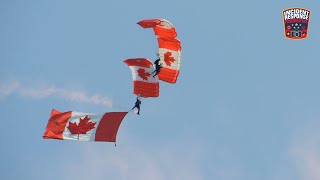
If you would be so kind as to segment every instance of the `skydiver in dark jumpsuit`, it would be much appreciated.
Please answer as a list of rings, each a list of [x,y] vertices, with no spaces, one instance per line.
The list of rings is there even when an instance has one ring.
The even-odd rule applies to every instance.
[[[156,74],[153,75],[154,78],[157,74],[158,76],[158,74],[160,71],[162,67],[162,64],[160,64],[160,58],[158,58],[158,59],[154,61],[155,69],[156,70],[152,72]]]
[[[138,96],[135,103],[135,106],[130,110],[134,110],[132,109],[137,108],[138,109],[138,113],[136,114],[141,115],[139,114],[140,110],[141,101]]]

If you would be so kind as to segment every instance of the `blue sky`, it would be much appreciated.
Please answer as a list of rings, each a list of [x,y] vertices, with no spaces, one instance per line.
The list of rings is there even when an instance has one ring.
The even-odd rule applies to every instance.
[[[64,180],[73,179],[162,180],[166,179],[203,180],[215,179],[224,180],[320,180],[320,100],[319,71],[320,63],[318,53],[320,39],[319,32],[319,2],[298,0],[288,1],[258,1],[164,0],[160,1],[140,0],[133,1],[73,0],[61,1],[39,0],[1,0],[0,6],[0,105],[2,138],[0,152],[0,179],[9,180],[59,179]],[[51,109],[97,113],[129,110],[134,104],[135,100],[130,69],[121,61],[130,58],[144,57],[152,60],[156,59],[157,43],[152,30],[139,27],[136,22],[150,18],[163,18],[169,20],[176,28],[182,44],[182,58],[181,73],[175,85],[161,82],[160,97],[143,99],[140,116],[131,113],[126,116],[118,133],[116,148],[113,143],[102,143],[46,140],[42,139]],[[287,40],[283,34],[282,10],[292,7],[301,7],[311,10],[309,35],[307,39],[299,41]]]

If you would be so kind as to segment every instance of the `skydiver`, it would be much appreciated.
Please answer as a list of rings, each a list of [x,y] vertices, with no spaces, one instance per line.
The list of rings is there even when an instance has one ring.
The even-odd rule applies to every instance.
[[[156,70],[152,72],[156,74],[153,75],[154,78],[157,74],[158,76],[158,74],[160,71],[162,67],[162,64],[160,62],[160,58],[158,53],[157,52],[158,58],[158,59],[154,61],[155,69]]]
[[[135,106],[130,110],[134,110],[132,109],[137,108],[138,109],[138,113],[136,114],[141,115],[139,114],[140,110],[141,101],[138,96],[135,103]]]

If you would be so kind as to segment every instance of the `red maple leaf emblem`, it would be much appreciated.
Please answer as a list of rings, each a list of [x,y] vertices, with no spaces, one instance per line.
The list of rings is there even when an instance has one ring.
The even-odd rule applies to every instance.
[[[68,129],[70,130],[71,134],[78,134],[78,141],[79,139],[79,135],[82,134],[86,134],[86,132],[87,132],[94,128],[94,127],[96,123],[94,122],[89,122],[90,118],[89,119],[88,115],[86,116],[82,119],[81,117],[78,126],[75,121],[74,123],[70,122],[69,123]]]
[[[166,52],[164,55],[164,62],[165,62],[167,66],[171,66],[171,62],[172,64],[175,60],[172,56],[171,58],[172,52]]]
[[[144,69],[140,68],[139,68],[137,72],[138,72],[139,77],[140,77],[144,80],[148,80],[148,76],[149,77],[152,75]]]

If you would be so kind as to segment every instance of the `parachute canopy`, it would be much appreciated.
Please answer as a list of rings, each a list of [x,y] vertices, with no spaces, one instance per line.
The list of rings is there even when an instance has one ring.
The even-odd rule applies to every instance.
[[[152,76],[155,69],[152,62],[149,60],[145,58],[137,58],[133,59],[128,59],[123,62],[128,65],[131,70],[133,79],[134,89],[133,93],[141,97],[158,97],[159,95],[159,86],[158,77],[156,76],[154,77]]]
[[[180,66],[181,62],[181,45],[180,41],[176,38],[177,34],[175,29],[173,25],[168,21],[164,19],[147,19],[139,22],[137,24],[144,28],[153,28],[155,35],[158,36],[158,43],[159,47],[158,51],[161,65],[162,63],[162,68],[158,76],[160,80],[170,83],[176,83],[179,73]]]

